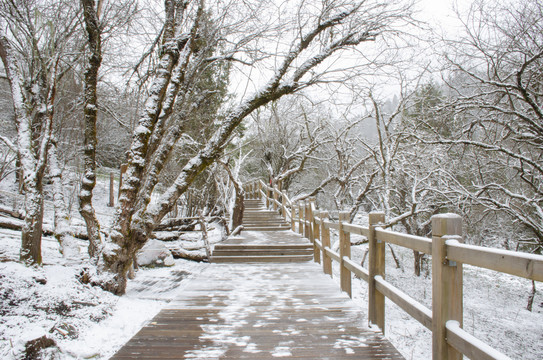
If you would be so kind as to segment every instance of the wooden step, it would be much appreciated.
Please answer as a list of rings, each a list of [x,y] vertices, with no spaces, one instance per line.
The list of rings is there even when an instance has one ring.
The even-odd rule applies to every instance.
[[[258,211],[256,212],[244,212],[244,217],[250,218],[254,217],[258,218],[277,217],[282,217],[279,213],[275,212],[270,212]]]
[[[282,217],[278,216],[254,216],[243,217],[243,221],[267,221],[271,220],[276,221],[285,221]]]
[[[276,226],[259,226],[243,225],[245,231],[285,231],[290,229],[290,225]]]
[[[311,249],[314,247],[308,240],[306,244],[305,240],[304,243],[286,244],[216,244],[214,249],[247,249],[251,250],[264,249]]]
[[[252,222],[246,221],[248,222],[243,222],[243,225],[246,226],[291,226],[288,223],[280,221],[264,221]]]
[[[230,262],[235,263],[258,262],[302,262],[311,261],[314,257],[311,255],[291,255],[275,256],[270,256],[212,256],[210,262],[215,263],[219,263]]]
[[[219,250],[215,249],[213,252],[213,256],[247,256],[251,257],[256,256],[276,256],[299,255],[306,255],[313,256],[313,249],[271,249],[251,250],[245,249],[241,250]]]

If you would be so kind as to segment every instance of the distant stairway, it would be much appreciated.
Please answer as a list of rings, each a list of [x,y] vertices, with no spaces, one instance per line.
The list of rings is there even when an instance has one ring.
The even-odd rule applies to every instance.
[[[289,231],[290,225],[281,217],[277,211],[267,210],[261,200],[245,200],[245,208],[243,222],[244,229],[240,237],[232,238],[221,244],[216,244],[211,261],[216,263],[221,262],[287,262],[308,261],[313,259],[313,248],[310,242],[299,235]]]
[[[245,206],[243,221],[244,230],[253,231],[268,231],[289,230],[290,226],[278,212],[273,210],[267,210],[261,200],[245,200],[244,204]]]

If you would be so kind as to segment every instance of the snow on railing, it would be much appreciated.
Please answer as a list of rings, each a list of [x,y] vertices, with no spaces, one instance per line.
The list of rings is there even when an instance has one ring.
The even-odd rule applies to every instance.
[[[432,239],[386,230],[381,227],[386,222],[384,213],[377,212],[369,214],[369,227],[349,224],[349,213],[340,211],[338,223],[328,221],[328,212],[318,210],[315,205],[315,198],[293,204],[279,186],[269,186],[261,180],[256,180],[245,185],[247,198],[261,198],[266,202],[266,206],[280,212],[286,220],[290,221],[292,230],[298,232],[314,244],[314,261],[322,264],[324,273],[332,275],[332,260],[339,263],[341,289],[351,295],[351,278],[353,274],[368,282],[368,312],[369,322],[378,326],[384,333],[385,325],[385,296],[431,331],[433,360],[462,359],[462,354],[475,359],[508,359],[508,357],[479,340],[462,329],[463,309],[463,263],[525,278],[536,281],[543,281],[543,256],[462,244],[462,218],[455,214],[440,214],[432,217]],[[432,311],[385,280],[385,243],[394,244],[428,254],[432,256]],[[367,270],[350,259],[350,234],[358,234],[368,238],[369,246],[369,265]],[[339,254],[330,248],[330,229],[339,231],[340,245]]]

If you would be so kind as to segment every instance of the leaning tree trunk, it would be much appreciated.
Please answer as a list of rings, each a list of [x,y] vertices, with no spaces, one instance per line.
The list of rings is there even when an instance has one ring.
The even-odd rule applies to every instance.
[[[240,192],[236,188],[235,194],[235,198],[234,205],[232,213],[232,229],[235,229],[242,225],[243,221],[244,205],[244,192],[242,188]]]
[[[142,222],[138,220],[148,201],[141,201],[141,198],[150,199],[150,194],[140,192],[144,179],[149,168],[148,160],[155,147],[153,136],[161,137],[156,133],[161,133],[161,129],[166,119],[160,119],[161,114],[170,112],[178,92],[180,83],[178,78],[184,72],[179,67],[188,62],[191,51],[190,39],[186,37],[179,41],[177,31],[180,26],[177,22],[185,10],[183,2],[165,1],[166,9],[166,16],[161,51],[161,56],[153,83],[142,115],[133,136],[131,147],[128,154],[128,166],[119,197],[119,209],[111,230],[108,243],[102,254],[106,271],[112,275],[108,281],[99,285],[107,290],[116,294],[123,294],[126,288],[127,274],[137,251],[141,249],[147,240],[149,236],[141,236],[142,231],[133,231],[133,226],[140,227]],[[167,160],[161,159],[162,163]]]
[[[360,7],[355,6],[349,11],[342,12],[317,24],[296,42],[265,86],[227,115],[203,148],[187,162],[174,182],[165,192],[157,202],[140,208],[136,206],[137,197],[145,175],[147,152],[150,138],[164,102],[164,95],[171,78],[172,69],[184,47],[192,49],[192,40],[197,40],[198,32],[192,31],[186,43],[176,42],[163,43],[162,54],[156,74],[157,78],[152,86],[144,115],[135,131],[131,148],[129,152],[129,167],[125,184],[121,190],[121,195],[119,199],[120,208],[112,228],[108,244],[102,253],[106,270],[111,273],[107,284],[101,283],[104,288],[117,294],[124,294],[126,286],[126,275],[136,251],[140,249],[151,235],[154,228],[170,210],[180,196],[187,191],[198,175],[221,156],[225,147],[229,143],[233,132],[247,116],[257,109],[285,95],[294,93],[313,83],[302,79],[316,67],[336,52],[374,39],[376,30],[372,26],[355,29],[322,48],[320,52],[308,58],[301,59],[303,53],[314,45],[320,34],[331,28],[351,21],[351,15],[356,14]],[[172,1],[165,1],[166,7],[165,38],[174,34],[176,26],[171,24],[180,18],[171,15]],[[198,10],[203,10],[203,1],[199,2]],[[139,194],[145,196],[149,194]]]
[[[95,213],[92,203],[93,191],[96,184],[96,149],[97,139],[96,132],[97,110],[97,93],[98,71],[102,61],[101,50],[101,43],[100,30],[98,22],[98,16],[95,9],[94,0],[81,0],[84,12],[84,16],[90,51],[90,55],[85,73],[84,108],[84,171],[79,198],[79,210],[81,215],[85,220],[89,242],[88,252],[92,263],[97,264],[101,248],[100,225]]]
[[[235,194],[234,205],[232,211],[232,224],[231,228],[235,229],[242,225],[243,221],[245,192],[243,186],[239,180],[232,172],[228,166],[229,164],[221,163],[225,169],[233,185],[234,189],[234,196]]]

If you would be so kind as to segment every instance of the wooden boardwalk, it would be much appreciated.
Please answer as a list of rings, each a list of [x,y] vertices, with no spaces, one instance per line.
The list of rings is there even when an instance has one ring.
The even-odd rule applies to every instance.
[[[273,231],[272,226],[258,218],[258,226],[270,231],[245,231],[241,237],[229,239],[214,258],[220,259],[222,263],[213,263],[185,286],[182,293],[143,328],[123,347],[111,359],[270,359],[279,358],[314,359],[404,359],[394,347],[378,333],[368,328],[366,311],[354,303],[346,294],[341,292],[338,284],[327,275],[323,274],[320,265],[307,260],[307,256],[292,254],[309,242],[291,231]],[[260,207],[259,203],[248,203],[254,208]]]
[[[212,264],[186,286],[181,296],[163,310],[125,345],[112,359],[270,359],[281,357],[300,359],[403,359],[393,346],[379,334],[367,328],[367,318],[364,310],[357,305],[339,290],[338,284],[328,276],[323,274],[319,266],[313,262],[269,263]]]

